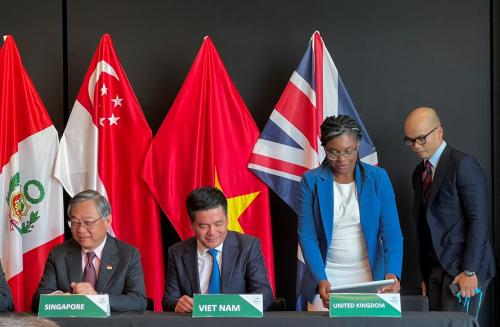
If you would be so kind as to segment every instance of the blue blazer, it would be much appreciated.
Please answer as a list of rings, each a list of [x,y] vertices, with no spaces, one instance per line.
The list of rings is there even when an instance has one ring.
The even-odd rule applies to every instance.
[[[401,272],[403,242],[393,189],[386,171],[381,168],[362,163],[365,173],[365,178],[363,184],[359,165],[356,165],[355,176],[360,212],[360,222],[366,243],[369,261],[374,280],[383,280],[386,274],[392,273],[399,277]],[[333,187],[334,177],[330,166],[321,166],[304,174],[301,182],[298,232],[300,245],[306,266],[306,271],[301,284],[301,292],[310,302],[316,293],[319,281],[328,279],[325,272],[326,255],[332,239],[333,225]]]

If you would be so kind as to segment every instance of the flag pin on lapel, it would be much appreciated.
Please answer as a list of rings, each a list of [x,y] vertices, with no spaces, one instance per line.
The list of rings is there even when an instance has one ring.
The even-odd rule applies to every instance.
[[[112,265],[107,265],[106,268],[108,270],[112,270]]]

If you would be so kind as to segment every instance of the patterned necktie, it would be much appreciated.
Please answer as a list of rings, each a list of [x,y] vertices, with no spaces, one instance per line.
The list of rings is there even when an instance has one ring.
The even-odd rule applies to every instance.
[[[217,256],[218,250],[212,248],[208,250],[208,252],[212,257],[212,271],[210,277],[207,293],[210,294],[219,294],[221,293],[220,288],[220,271],[219,266],[217,260]]]
[[[425,201],[428,200],[429,193],[430,187],[432,180],[432,165],[429,160],[426,160],[424,164],[425,169],[424,170],[422,174],[422,194]]]
[[[93,260],[96,256],[96,254],[92,251],[90,251],[86,253],[87,259],[87,263],[84,270],[83,281],[83,282],[87,282],[91,284],[94,288],[96,287],[97,275],[93,262]]]

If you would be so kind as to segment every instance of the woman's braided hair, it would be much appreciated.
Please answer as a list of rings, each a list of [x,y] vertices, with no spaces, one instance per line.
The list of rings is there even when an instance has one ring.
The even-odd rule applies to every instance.
[[[347,115],[337,115],[328,117],[324,120],[320,128],[321,130],[321,145],[324,146],[332,139],[337,137],[345,133],[349,134],[355,137],[359,143],[362,137],[361,127],[358,122],[354,119]],[[357,159],[357,164],[360,168],[362,185],[363,186],[365,179],[365,171],[360,161],[359,152],[356,161]],[[324,166],[328,165],[328,160],[326,156],[322,164]]]

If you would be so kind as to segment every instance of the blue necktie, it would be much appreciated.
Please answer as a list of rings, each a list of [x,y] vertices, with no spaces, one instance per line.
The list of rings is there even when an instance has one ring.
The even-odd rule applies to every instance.
[[[209,253],[212,257],[212,271],[210,277],[207,293],[210,294],[220,294],[220,271],[219,266],[217,260],[217,256],[218,250],[212,248],[208,250]]]

